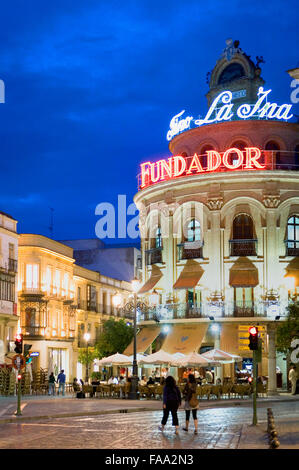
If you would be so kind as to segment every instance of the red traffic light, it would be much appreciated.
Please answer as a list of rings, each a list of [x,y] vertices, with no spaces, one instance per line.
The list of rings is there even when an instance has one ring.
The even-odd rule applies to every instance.
[[[256,327],[250,327],[249,330],[250,335],[257,335],[258,331]]]
[[[22,341],[23,335],[19,333],[15,335],[15,340],[18,341]]]
[[[22,377],[22,375],[20,374],[18,374],[17,379],[20,381]]]

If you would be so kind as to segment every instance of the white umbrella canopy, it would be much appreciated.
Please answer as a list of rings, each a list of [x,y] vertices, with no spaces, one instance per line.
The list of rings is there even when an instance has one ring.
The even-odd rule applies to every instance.
[[[98,365],[107,365],[107,366],[111,364],[112,365],[124,365],[130,362],[128,356],[118,353],[112,355],[102,359],[98,361]]]
[[[180,367],[203,367],[218,366],[221,364],[217,361],[205,358],[203,355],[193,352],[180,359],[173,360],[172,364],[177,366]]]
[[[157,351],[157,352],[147,356],[143,358],[140,362],[140,364],[148,364],[157,365],[170,364],[174,361],[173,355],[170,354],[162,350]]]
[[[226,352],[219,349],[212,349],[202,354],[202,356],[206,358],[207,359],[217,361],[221,363],[222,364],[229,363],[238,362],[242,361],[242,357],[229,353]]]

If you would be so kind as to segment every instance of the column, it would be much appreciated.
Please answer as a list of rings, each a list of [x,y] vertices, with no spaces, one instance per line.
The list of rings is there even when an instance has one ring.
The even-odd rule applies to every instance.
[[[222,385],[223,383],[223,366],[221,366],[215,368],[215,384],[216,382],[216,381],[219,377],[221,380]],[[219,330],[216,334],[215,332],[214,348],[216,349],[220,349],[220,339],[221,331],[221,327],[219,324]]]
[[[162,260],[166,263],[167,269],[167,278],[165,286],[167,293],[171,296],[173,300],[174,271],[174,249],[173,226],[173,212],[171,208],[169,209],[168,222],[167,220],[168,226],[168,231],[167,250],[164,254],[164,259]]]
[[[276,331],[274,325],[267,324],[268,342],[268,395],[277,395],[276,367],[276,356],[275,337]]]
[[[220,210],[214,210],[210,212],[211,218],[211,244],[209,256],[210,258],[210,264],[212,265],[211,280],[211,290],[221,292],[221,247],[220,224]]]

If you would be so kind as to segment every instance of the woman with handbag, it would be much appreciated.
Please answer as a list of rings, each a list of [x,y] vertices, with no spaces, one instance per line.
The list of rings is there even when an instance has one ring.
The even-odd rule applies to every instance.
[[[184,389],[183,393],[185,400],[186,426],[182,429],[188,433],[189,422],[190,418],[190,414],[191,410],[194,422],[195,429],[194,434],[198,434],[198,428],[197,411],[199,404],[196,393],[196,388],[197,386],[195,377],[193,374],[189,374],[187,383]]]

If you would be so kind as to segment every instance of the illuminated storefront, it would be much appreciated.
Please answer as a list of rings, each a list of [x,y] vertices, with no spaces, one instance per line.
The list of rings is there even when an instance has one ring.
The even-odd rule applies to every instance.
[[[208,94],[208,111],[201,121],[181,112],[172,118],[167,138],[172,156],[155,162],[148,161],[141,164],[135,203],[140,211],[143,283],[140,293],[150,306],[148,312],[141,314],[139,323],[144,333],[148,327],[157,326],[156,343],[168,352],[201,351],[209,347],[217,347],[243,357],[244,363],[252,357],[247,338],[249,325],[259,325],[263,344],[263,358],[259,366],[259,374],[268,377],[268,393],[276,393],[276,374],[275,325],[285,317],[287,304],[295,296],[299,282],[299,145],[299,124],[293,122],[292,104],[279,104],[269,101],[271,91],[264,88],[259,61],[255,64],[239,47],[230,45],[230,54],[225,50],[211,73]],[[286,362],[279,358],[279,365],[286,381]],[[224,377],[234,374],[229,364],[223,371]],[[170,326],[167,334],[162,333],[162,324]]]

